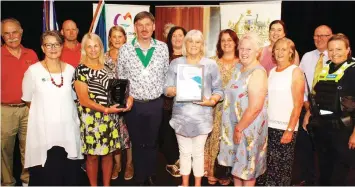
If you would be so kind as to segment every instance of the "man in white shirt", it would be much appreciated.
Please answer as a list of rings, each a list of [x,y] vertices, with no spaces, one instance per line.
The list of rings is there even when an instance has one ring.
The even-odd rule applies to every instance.
[[[308,84],[308,86],[311,92],[312,90],[313,81],[318,61],[322,61],[323,67],[328,60],[327,42],[332,37],[332,31],[330,27],[326,25],[320,25],[315,29],[313,37],[316,48],[315,50],[305,53],[300,63],[300,68],[305,72]],[[300,185],[314,185],[316,181],[315,180],[315,165],[314,154],[311,140],[306,131],[302,127],[300,124],[296,143],[296,157],[299,156],[301,174],[300,175],[302,181]],[[305,118],[305,112],[309,107],[309,102],[307,98],[308,94],[308,89],[306,89],[304,99],[304,107],[301,113],[300,120],[304,124],[308,124],[308,117]]]

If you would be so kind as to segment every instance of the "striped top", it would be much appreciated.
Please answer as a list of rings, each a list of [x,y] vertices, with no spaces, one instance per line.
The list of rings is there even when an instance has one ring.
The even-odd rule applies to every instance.
[[[78,80],[87,84],[88,88],[88,92],[90,99],[99,104],[106,106],[108,105],[108,91],[109,79],[111,79],[115,77],[115,75],[113,71],[108,67],[107,63],[106,63],[103,69],[99,69],[99,70],[92,69],[87,66],[83,64],[81,64],[76,68],[73,79],[73,88],[74,86],[74,81]]]

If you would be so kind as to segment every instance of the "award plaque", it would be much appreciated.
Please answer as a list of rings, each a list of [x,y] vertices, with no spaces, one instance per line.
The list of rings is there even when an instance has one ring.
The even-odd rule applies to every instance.
[[[202,65],[179,64],[178,64],[177,70],[176,99],[177,102],[198,102],[203,100],[204,78],[204,66]]]
[[[108,92],[108,96],[109,104],[112,105],[119,104],[118,108],[126,108],[126,105],[127,99],[129,95],[129,81],[126,79],[110,79],[109,81]]]

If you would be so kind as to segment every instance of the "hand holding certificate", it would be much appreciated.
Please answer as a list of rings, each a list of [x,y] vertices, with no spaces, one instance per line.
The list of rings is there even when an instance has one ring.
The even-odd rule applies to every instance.
[[[204,66],[202,65],[180,64],[179,64],[177,69],[176,100],[178,102],[194,102],[203,101],[204,70]]]

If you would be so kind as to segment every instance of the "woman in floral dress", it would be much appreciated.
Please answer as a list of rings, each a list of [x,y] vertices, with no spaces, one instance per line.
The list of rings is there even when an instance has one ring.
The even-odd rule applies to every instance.
[[[258,61],[257,57],[260,52],[260,40],[256,34],[251,33],[243,36],[239,44],[239,52],[240,64],[238,64],[235,72],[225,90],[225,99],[223,104],[222,125],[222,132],[220,146],[220,151],[217,159],[220,165],[232,166],[231,173],[233,176],[235,186],[253,186],[257,177],[264,173],[266,169],[267,128],[267,108],[266,104],[267,86],[267,75],[265,70]]]
[[[122,45],[126,43],[127,38],[125,30],[121,27],[116,25],[116,26],[111,27],[108,38],[110,50],[104,55],[106,59],[105,64],[114,72],[116,79],[118,75],[117,68],[119,49]],[[127,127],[125,123],[124,119],[122,115],[118,115],[118,120],[120,131],[121,146],[121,150],[127,150],[127,158],[124,176],[124,180],[129,180],[133,178],[134,172],[131,144]],[[121,170],[121,151],[117,151],[114,155],[114,161],[115,163],[113,169],[111,178],[114,179],[118,178],[119,174]]]
[[[217,47],[217,52],[216,61],[221,75],[222,81],[222,86],[224,90],[231,78],[237,64],[239,60],[238,57],[238,48],[237,50],[239,40],[236,33],[229,29],[220,31]],[[204,163],[206,175],[208,178],[208,183],[212,185],[216,183],[217,179],[214,174],[215,168],[215,162],[219,151],[219,147],[222,117],[222,110],[223,102],[219,102],[214,108],[213,115],[213,128],[206,141],[205,148],[205,163]],[[222,185],[228,185],[230,182],[229,177],[219,176],[219,183]]]
[[[87,155],[86,165],[87,169],[87,173],[91,186],[97,186],[98,162],[100,156],[103,176],[103,186],[110,186],[111,174],[113,165],[112,152],[113,152],[121,147],[119,135],[119,131],[116,114],[123,111],[125,109],[117,109],[117,105],[109,106],[107,101],[108,93],[108,83],[115,75],[108,67],[104,65],[104,58],[103,45],[100,38],[95,34],[89,33],[84,36],[82,42],[82,53],[80,65],[76,68],[73,79],[73,85],[79,101],[78,103],[78,110],[80,122],[80,127],[82,148],[82,152]]]

